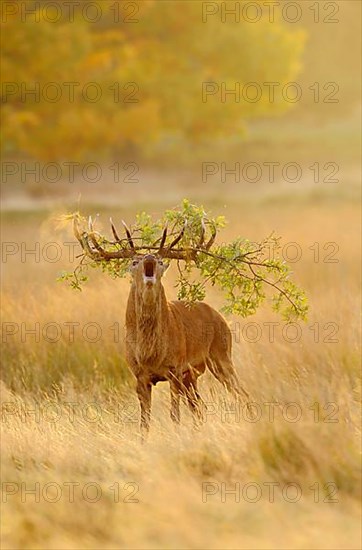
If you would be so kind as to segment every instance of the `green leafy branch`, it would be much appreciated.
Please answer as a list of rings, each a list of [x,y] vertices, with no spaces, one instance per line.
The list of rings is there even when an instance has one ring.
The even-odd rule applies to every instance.
[[[84,250],[79,264],[73,273],[64,273],[60,279],[69,282],[73,288],[80,289],[87,278],[85,271],[90,267],[94,268],[99,267],[113,277],[123,277],[127,274],[131,256],[152,253],[159,254],[177,262],[178,273],[176,284],[178,291],[178,298],[184,300],[190,305],[205,298],[208,285],[215,286],[221,290],[225,298],[224,312],[237,314],[244,317],[254,314],[258,308],[266,299],[270,300],[273,310],[281,314],[285,320],[306,319],[308,308],[305,293],[291,279],[291,269],[280,256],[280,238],[272,234],[257,243],[239,237],[228,243],[215,243],[216,233],[226,225],[224,216],[213,218],[200,206],[194,205],[185,199],[180,206],[166,211],[163,217],[155,222],[145,211],[137,215],[136,222],[130,229],[126,228],[126,236],[121,238],[112,223],[113,239],[108,239],[95,229],[95,225],[90,221],[88,229],[76,230],[76,234]],[[68,217],[79,227],[86,228],[86,221],[78,212]],[[167,235],[163,228],[167,227]],[[130,243],[134,247],[130,251]]]

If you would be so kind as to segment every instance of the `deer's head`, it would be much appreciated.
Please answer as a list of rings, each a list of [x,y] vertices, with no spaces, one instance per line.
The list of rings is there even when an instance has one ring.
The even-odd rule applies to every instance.
[[[138,255],[133,257],[129,269],[138,295],[142,298],[145,303],[149,303],[155,300],[159,293],[161,285],[161,279],[169,264],[156,254],[147,254],[145,255]]]
[[[186,222],[181,232],[166,246],[167,234],[167,226],[163,229],[162,237],[151,246],[135,246],[130,231],[123,221],[126,234],[126,238],[120,239],[112,222],[111,225],[114,241],[101,240],[99,234],[94,230],[91,217],[89,220],[89,230],[80,232],[77,219],[74,217],[74,233],[83,248],[85,255],[97,261],[108,261],[116,259],[130,259],[130,270],[137,295],[146,303],[153,303],[157,298],[161,288],[161,279],[169,264],[166,259],[186,260],[184,261],[196,260],[198,253],[209,249],[214,241],[216,234],[216,230],[214,230],[211,237],[207,243],[204,242],[205,228],[203,221],[201,229],[200,239],[196,248],[174,248],[181,240],[185,232]],[[107,250],[103,243],[112,245],[113,250]],[[114,250],[115,245],[118,249]]]

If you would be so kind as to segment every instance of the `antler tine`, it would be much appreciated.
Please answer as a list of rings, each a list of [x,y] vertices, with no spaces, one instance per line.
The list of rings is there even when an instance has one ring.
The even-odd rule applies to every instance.
[[[209,250],[213,244],[215,240],[217,232],[215,225],[213,223],[212,228],[212,233],[211,237],[207,243],[206,242],[205,249],[208,250]]]
[[[112,218],[110,218],[110,221],[112,232],[116,242],[120,243],[121,241],[118,235],[115,227],[113,223]]]
[[[80,233],[78,220],[75,216],[73,223],[73,231],[82,248],[87,256],[94,260],[106,260],[108,261],[113,259],[132,258],[135,253],[135,249],[126,249],[114,251],[107,251],[98,243],[93,233],[89,234],[85,231]],[[93,226],[91,218],[89,219],[88,224],[92,232],[93,232]],[[93,246],[90,245],[90,240]]]
[[[96,260],[97,258],[98,260],[100,255],[102,258],[106,258],[107,253],[103,248],[98,242],[95,237],[94,230],[93,221],[91,216],[89,216],[88,226],[89,228],[90,233],[91,234],[87,235],[86,240],[89,238],[94,246],[98,253],[98,256],[96,256]],[[92,250],[88,245],[89,250]],[[95,257],[95,255],[92,256]]]
[[[174,247],[179,243],[183,236],[187,225],[187,221],[186,219],[184,225],[178,236],[165,248],[160,248],[158,253],[164,258],[182,260],[186,260],[190,259],[190,252],[192,256],[192,251],[180,250],[173,250]],[[165,229],[163,234],[162,241],[164,240],[165,234]]]
[[[171,250],[182,238],[185,232],[185,231],[187,224],[187,219],[186,219],[183,227],[180,233],[171,243],[168,247],[168,250]]]
[[[122,220],[122,223],[125,229],[126,234],[128,241],[129,244],[132,251],[135,251],[135,247],[132,239],[130,231],[124,220]]]
[[[200,248],[203,246],[206,230],[204,219],[203,217],[201,220],[201,233],[199,242],[198,247]]]
[[[73,223],[73,231],[75,236],[79,242],[82,248],[87,256],[93,259],[99,259],[100,251],[98,248],[98,243],[96,243],[97,253],[93,250],[89,244],[88,238],[91,238],[86,232],[80,233],[78,220],[75,216]],[[88,219],[89,227],[93,230],[92,226],[91,217]],[[94,236],[91,242],[95,241]]]
[[[168,227],[166,223],[164,230],[163,231],[163,232],[159,249],[158,253],[162,252],[166,240]]]

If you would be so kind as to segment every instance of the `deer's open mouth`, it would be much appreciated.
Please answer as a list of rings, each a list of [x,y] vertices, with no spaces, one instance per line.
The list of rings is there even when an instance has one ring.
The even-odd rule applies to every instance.
[[[149,282],[154,283],[155,281],[155,262],[152,260],[147,260],[145,261],[144,262],[144,278],[146,282]]]

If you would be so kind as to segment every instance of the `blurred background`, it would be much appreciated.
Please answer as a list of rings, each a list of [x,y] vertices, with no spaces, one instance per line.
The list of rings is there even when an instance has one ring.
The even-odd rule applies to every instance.
[[[28,2],[4,2],[2,6],[2,150],[3,166],[2,189],[4,207],[24,209],[61,200],[74,201],[82,192],[82,201],[115,202],[171,198],[198,193],[208,197],[229,193],[233,196],[259,190],[267,182],[267,190],[289,181],[281,172],[287,162],[299,163],[303,175],[293,187],[301,188],[316,180],[316,170],[320,181],[327,180],[329,190],[339,192],[355,179],[359,148],[360,84],[357,77],[360,67],[360,4],[352,0],[334,3],[284,2],[272,8],[270,3],[181,1],[103,2]],[[222,171],[234,168],[239,163],[239,181]],[[269,181],[270,168],[262,162],[276,163],[273,181]],[[243,166],[251,162],[261,166],[244,173]],[[336,191],[333,184],[336,179],[343,181]]]
[[[116,481],[138,483],[141,498],[136,507],[106,499],[92,505],[79,498],[73,503],[40,501],[36,506],[15,495],[2,510],[4,548],[321,548],[360,548],[360,231],[360,135],[361,3],[356,1],[202,1],[198,0],[86,1],[1,1],[2,128],[1,132],[2,334],[1,374],[2,398],[14,408],[56,405],[65,413],[67,402],[98,405],[105,414],[100,422],[68,422],[65,414],[58,423],[15,414],[2,424],[2,478],[19,483],[101,482],[104,491]],[[199,432],[193,432],[187,410],[182,411],[184,427],[176,434],[168,418],[168,390],[163,383],[154,388],[154,418],[149,446],[140,446],[136,423],[113,422],[111,408],[131,405],[138,421],[135,387],[124,357],[123,325],[129,282],[92,272],[90,282],[80,294],[55,280],[63,270],[74,270],[80,250],[61,216],[79,209],[85,215],[100,213],[97,227],[109,235],[108,218],[132,224],[138,210],[158,216],[185,198],[204,205],[214,216],[225,215],[229,223],[219,238],[228,241],[240,235],[255,242],[274,231],[282,237],[283,257],[293,268],[293,279],[305,289],[311,306],[308,321],[297,326],[298,339],[286,338],[286,327],[266,304],[250,319],[227,317],[233,332],[234,363],[248,391],[258,403],[297,403],[303,412],[300,422],[287,423],[280,417],[274,422],[225,422],[214,415]],[[308,502],[215,502],[210,507],[201,501],[201,482],[212,479],[218,482],[297,482],[309,496],[311,485],[336,484],[340,504]],[[204,398],[219,404],[228,397],[206,375],[200,391]],[[164,280],[168,298],[176,298],[172,266]],[[217,309],[222,305],[221,296],[211,288],[206,300]],[[316,409],[322,414],[320,423],[311,416]],[[331,403],[337,420],[328,421]],[[275,338],[270,336],[271,323],[275,323]]]

